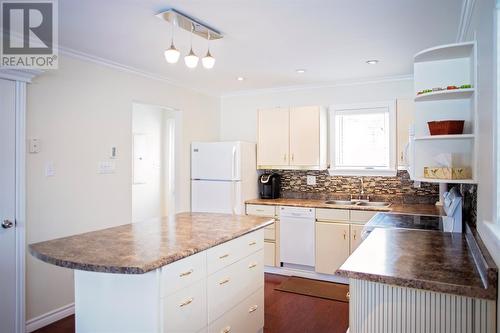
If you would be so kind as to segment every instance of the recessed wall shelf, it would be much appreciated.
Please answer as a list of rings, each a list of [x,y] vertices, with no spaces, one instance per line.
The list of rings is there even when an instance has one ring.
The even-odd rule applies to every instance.
[[[455,140],[470,139],[474,139],[476,135],[470,134],[459,134],[455,135],[431,135],[427,136],[415,137],[415,140]]]
[[[415,101],[432,101],[441,100],[460,99],[464,99],[469,98],[474,95],[475,88],[469,88],[465,89],[461,89],[445,90],[433,92],[426,93],[415,96]]]

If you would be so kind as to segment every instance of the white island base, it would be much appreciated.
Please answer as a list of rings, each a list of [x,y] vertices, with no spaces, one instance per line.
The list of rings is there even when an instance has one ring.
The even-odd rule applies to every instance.
[[[75,312],[77,333],[144,332],[178,333],[183,332],[224,332],[251,333],[262,332],[264,324],[264,294],[263,251],[264,239],[263,230],[259,230],[143,274],[115,274],[75,270]]]

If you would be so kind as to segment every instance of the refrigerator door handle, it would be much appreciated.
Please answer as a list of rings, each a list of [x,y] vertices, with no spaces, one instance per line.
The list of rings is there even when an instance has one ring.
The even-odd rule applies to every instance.
[[[233,146],[232,153],[232,162],[231,177],[233,181],[235,179],[235,175],[236,163],[237,163],[236,158],[236,148],[237,147]]]

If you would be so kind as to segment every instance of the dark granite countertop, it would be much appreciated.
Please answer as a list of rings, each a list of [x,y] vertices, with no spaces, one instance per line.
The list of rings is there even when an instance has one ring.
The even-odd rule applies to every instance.
[[[139,274],[147,272],[233,239],[266,226],[273,223],[274,219],[252,216],[243,216],[224,214],[202,213],[180,213],[170,219],[166,218],[156,221],[151,221],[125,225],[63,238],[32,244],[28,248],[32,255],[45,262],[59,266],[73,269],[102,272],[129,274]]]
[[[444,215],[443,209],[432,204],[409,204],[393,203],[388,207],[367,206],[351,205],[338,205],[326,204],[326,200],[308,199],[296,199],[280,198],[278,199],[252,199],[245,202],[247,204],[272,205],[294,206],[303,207],[319,208],[342,209],[354,210],[377,211],[410,214],[441,216]]]
[[[462,233],[446,233],[430,230],[417,230],[382,228],[375,228],[367,239],[358,247],[336,273],[341,276],[407,287],[479,298],[490,299],[496,299],[497,274],[489,274],[489,278],[484,279],[475,260],[475,256],[468,243],[467,235]],[[495,266],[492,271],[497,272]]]

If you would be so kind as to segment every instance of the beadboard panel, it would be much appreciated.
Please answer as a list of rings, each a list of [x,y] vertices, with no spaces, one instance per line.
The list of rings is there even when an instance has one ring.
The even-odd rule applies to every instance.
[[[401,287],[362,280],[350,279],[349,333],[496,333],[495,321],[496,311],[495,301]]]

